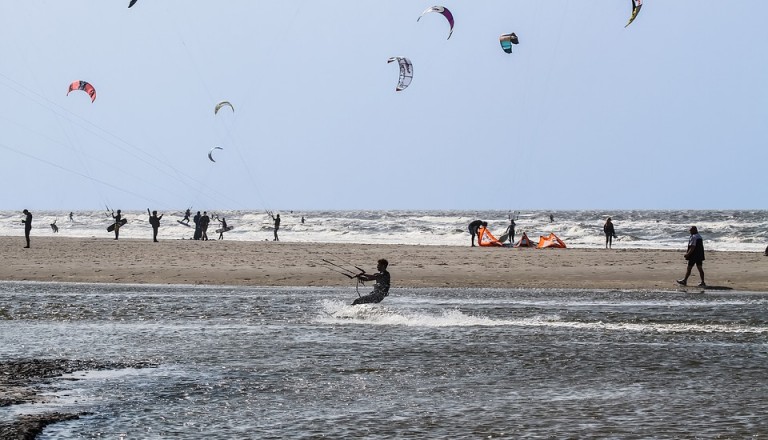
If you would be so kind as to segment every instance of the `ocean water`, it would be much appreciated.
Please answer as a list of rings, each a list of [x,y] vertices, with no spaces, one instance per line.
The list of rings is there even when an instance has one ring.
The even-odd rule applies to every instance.
[[[554,232],[571,247],[582,248],[604,247],[603,223],[608,216],[612,217],[618,236],[613,245],[620,248],[665,249],[686,249],[690,225],[697,225],[705,240],[706,249],[728,251],[763,251],[768,243],[768,210],[748,211],[692,211],[626,210],[622,211],[533,211],[515,212],[517,238],[524,232],[532,239]],[[491,232],[499,236],[507,229],[510,213],[501,211],[285,211],[280,213],[282,221],[279,233],[282,241],[301,242],[431,245],[455,245],[464,246],[469,244],[468,223],[478,218],[488,221]],[[112,237],[105,229],[111,222],[111,216],[105,211],[82,211],[74,213],[74,221],[68,220],[69,211],[33,211],[33,236],[55,236],[49,224],[55,221],[59,229],[58,236],[87,237]],[[253,241],[272,240],[272,220],[265,211],[222,211],[208,213],[224,217],[233,230],[225,234],[225,239]],[[146,211],[126,211],[123,216],[130,221],[120,232],[121,237],[151,239],[151,229]],[[194,230],[178,223],[183,217],[183,212],[165,212],[159,234],[160,239],[190,239]],[[0,211],[0,236],[23,236],[20,212]],[[213,239],[219,236],[211,231],[208,236]],[[212,230],[218,228],[218,223],[214,221]],[[550,223],[549,214],[556,220]]]
[[[41,389],[57,399],[50,403],[1,408],[0,420],[27,413],[55,410],[90,413],[80,419],[48,426],[41,439],[383,438],[763,438],[768,435],[768,294],[709,291],[705,294],[684,292],[484,289],[394,289],[381,305],[348,306],[356,292],[350,288],[275,288],[15,283],[0,284],[0,358],[57,358],[156,362],[158,368],[76,372]]]

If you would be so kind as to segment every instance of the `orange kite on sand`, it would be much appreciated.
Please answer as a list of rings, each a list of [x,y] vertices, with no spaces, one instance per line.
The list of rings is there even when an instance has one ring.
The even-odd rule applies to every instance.
[[[540,236],[539,242],[537,246],[538,249],[547,248],[566,248],[565,243],[557,237],[554,233],[550,233],[549,236]]]

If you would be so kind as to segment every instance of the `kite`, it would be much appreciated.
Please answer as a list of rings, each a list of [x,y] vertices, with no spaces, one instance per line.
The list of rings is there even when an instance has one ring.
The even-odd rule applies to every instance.
[[[129,8],[131,8],[135,4],[137,0],[130,0],[128,7]]]
[[[499,37],[499,41],[502,48],[508,54],[512,53],[512,44],[517,45],[519,42],[518,38],[514,32],[509,34],[504,34]]]
[[[234,113],[234,108],[232,104],[228,101],[220,101],[215,107],[215,114],[217,114],[220,109],[225,106],[227,106],[231,108]]]
[[[213,159],[212,155],[214,151],[214,150],[218,149],[219,150],[223,150],[223,148],[218,146],[215,146],[210,150],[208,154],[208,158],[213,162],[217,162]]]
[[[417,20],[417,22],[426,14],[432,12],[436,12],[442,14],[447,20],[450,26],[449,34],[447,39],[450,39],[453,31],[454,23],[454,19],[452,13],[446,8],[442,6],[434,6],[427,9],[421,14]]]
[[[625,28],[627,27],[634,21],[638,14],[642,6],[642,0],[631,0],[632,4],[632,12],[628,22],[625,26]]]
[[[74,90],[80,90],[84,91],[91,97],[91,101],[94,102],[96,98],[96,92],[94,87],[89,83],[85,81],[73,81],[69,86],[68,90],[67,95]]]
[[[401,91],[408,87],[412,81],[413,75],[413,66],[411,62],[408,58],[402,57],[390,57],[387,62],[390,63],[397,61],[399,65],[399,81],[395,91]]]

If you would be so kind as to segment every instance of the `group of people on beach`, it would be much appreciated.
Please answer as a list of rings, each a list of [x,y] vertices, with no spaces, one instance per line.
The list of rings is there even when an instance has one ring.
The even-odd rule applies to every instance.
[[[687,267],[684,278],[675,281],[682,286],[686,286],[694,265],[697,269],[700,277],[700,282],[696,287],[706,287],[703,265],[705,258],[703,239],[696,226],[691,226],[689,230],[690,236],[687,248],[683,258],[687,261]],[[610,216],[603,226],[603,231],[605,235],[605,248],[608,249],[612,248],[612,240],[616,238],[615,227]],[[481,227],[487,228],[488,222],[481,220],[475,220],[468,224],[468,230],[471,237],[471,246],[475,248],[475,239],[478,235],[478,231]],[[510,215],[510,224],[502,237],[507,238],[511,244],[514,241],[515,228],[516,224],[514,218]],[[764,256],[768,256],[768,245],[764,251]],[[554,222],[554,217],[550,214],[550,222]]]

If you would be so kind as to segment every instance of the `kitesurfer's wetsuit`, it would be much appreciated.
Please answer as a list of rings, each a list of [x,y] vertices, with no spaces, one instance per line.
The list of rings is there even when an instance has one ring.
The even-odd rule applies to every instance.
[[[376,283],[371,293],[354,300],[353,305],[372,303],[379,303],[387,296],[390,286],[390,273],[385,269],[383,269],[375,275]]]

